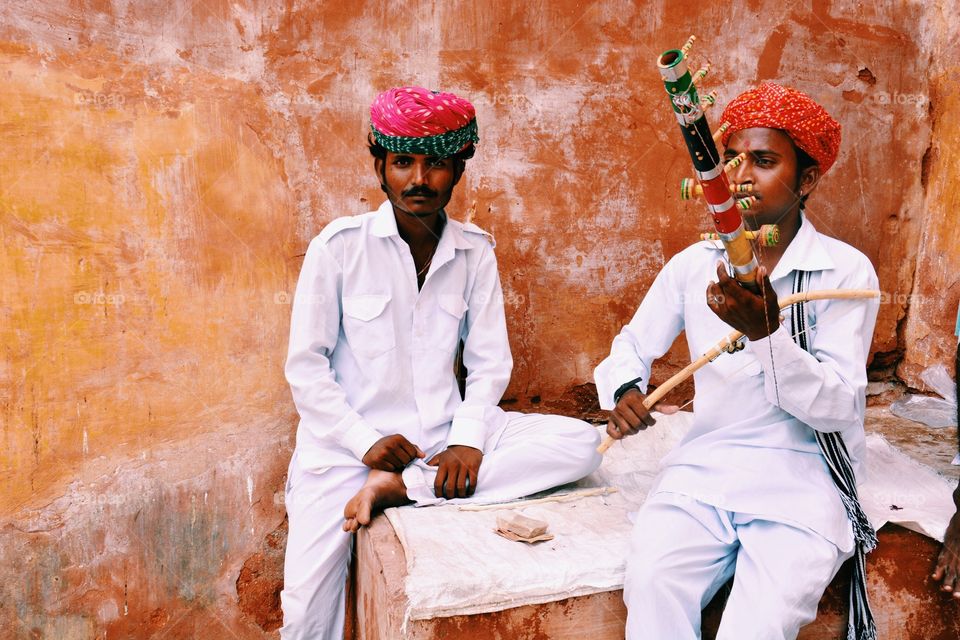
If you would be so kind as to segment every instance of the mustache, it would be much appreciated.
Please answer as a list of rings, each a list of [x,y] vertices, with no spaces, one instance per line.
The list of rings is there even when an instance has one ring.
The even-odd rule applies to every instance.
[[[416,186],[401,192],[401,197],[411,197],[420,196],[434,198],[438,196],[437,192],[425,186]]]

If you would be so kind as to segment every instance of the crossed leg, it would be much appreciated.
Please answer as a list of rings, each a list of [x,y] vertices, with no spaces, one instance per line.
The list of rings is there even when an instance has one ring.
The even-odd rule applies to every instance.
[[[511,500],[578,480],[594,471],[603,459],[596,451],[599,435],[597,429],[582,421],[561,416],[510,412],[506,415],[507,421],[497,441],[489,444],[479,471],[476,493],[472,497],[445,501],[456,503],[479,503]],[[425,460],[416,460],[401,473],[371,471],[364,485],[344,508],[344,531],[354,531],[369,523],[374,514],[386,508],[413,502],[420,506],[446,502],[434,495],[433,484],[438,469],[426,464]]]

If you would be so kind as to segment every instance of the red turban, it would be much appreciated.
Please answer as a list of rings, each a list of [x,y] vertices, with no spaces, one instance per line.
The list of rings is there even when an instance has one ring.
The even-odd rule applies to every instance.
[[[725,147],[734,132],[750,128],[770,128],[782,130],[791,138],[796,146],[805,152],[819,164],[822,174],[834,164],[838,154],[841,138],[841,125],[809,96],[797,90],[772,83],[764,83],[758,87],[741,94],[728,105],[722,114],[721,121],[730,125],[722,137],[721,142]]]

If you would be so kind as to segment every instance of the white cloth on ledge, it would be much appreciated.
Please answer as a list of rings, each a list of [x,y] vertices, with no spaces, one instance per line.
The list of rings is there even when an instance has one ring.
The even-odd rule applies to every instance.
[[[620,490],[612,495],[585,497],[569,502],[536,504],[516,511],[548,522],[552,540],[531,545],[510,541],[495,534],[497,510],[463,511],[453,505],[415,509],[407,507],[389,509],[386,513],[406,553],[407,621],[483,613],[623,588],[624,563],[632,527],[630,515],[645,499],[664,455],[677,443],[692,421],[692,413],[684,412],[671,416],[656,414],[657,425],[614,445],[608,452],[600,469],[575,485],[562,488],[558,492],[587,487],[612,486]],[[953,485],[929,468],[899,452],[878,434],[867,435],[866,482],[859,487],[863,507],[876,529],[889,521],[941,541],[954,507],[951,498]]]

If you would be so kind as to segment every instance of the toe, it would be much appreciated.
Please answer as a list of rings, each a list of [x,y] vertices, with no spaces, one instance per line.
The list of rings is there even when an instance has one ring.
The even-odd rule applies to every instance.
[[[359,506],[356,516],[356,519],[359,525],[364,526],[369,524],[371,519],[371,501],[363,501]]]
[[[356,531],[359,525],[357,521],[359,504],[359,494],[356,495],[348,501],[344,509],[344,517],[345,521],[343,525],[344,531]]]

